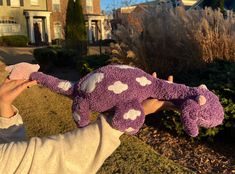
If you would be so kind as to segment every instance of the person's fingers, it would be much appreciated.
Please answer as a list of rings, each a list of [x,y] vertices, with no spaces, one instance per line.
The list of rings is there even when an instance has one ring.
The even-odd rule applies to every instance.
[[[8,77],[4,80],[4,83],[7,83],[11,81]]]
[[[157,73],[155,72],[151,75],[155,78],[157,78]]]
[[[16,97],[24,91],[24,90],[37,84],[37,82],[35,81],[28,81],[24,83],[23,83],[12,90],[12,94],[14,97],[15,98]]]
[[[173,83],[173,76],[169,76],[168,79],[168,81]]]

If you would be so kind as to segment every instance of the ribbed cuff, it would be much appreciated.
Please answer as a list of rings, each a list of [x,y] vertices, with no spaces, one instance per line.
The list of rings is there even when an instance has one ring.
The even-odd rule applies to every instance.
[[[14,125],[19,125],[23,124],[23,122],[22,118],[19,113],[18,109],[14,106],[12,106],[14,111],[15,115],[9,118],[1,117],[0,118],[0,129],[6,129]]]

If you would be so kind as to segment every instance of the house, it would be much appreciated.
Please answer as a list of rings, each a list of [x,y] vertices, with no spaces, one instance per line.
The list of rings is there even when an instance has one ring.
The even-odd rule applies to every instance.
[[[0,36],[11,35],[25,35],[29,37],[30,43],[34,44],[45,43],[50,43],[54,40],[60,39],[64,39],[64,29],[66,18],[66,13],[68,0],[0,0]],[[94,42],[100,39],[106,39],[106,34],[104,24],[107,17],[101,13],[100,0],[81,0],[82,5],[87,28],[88,38],[90,43]]]
[[[225,10],[230,10],[235,11],[235,1],[233,0],[224,0],[224,6]],[[204,0],[198,0],[197,2],[192,5],[189,9],[198,9],[203,8],[203,3],[206,1]]]
[[[111,23],[112,23],[112,28],[113,30],[117,29],[117,25],[125,23],[125,21],[128,21],[129,24],[135,24],[139,29],[140,27],[140,20],[137,19],[140,19],[147,11],[148,13],[148,8],[150,8],[154,7],[158,5],[164,4],[168,7],[170,8],[179,6],[183,5],[182,0],[155,0],[153,1],[152,1],[136,4],[129,6],[125,7],[121,7],[113,10],[113,18],[114,18]]]
[[[45,0],[0,0],[0,36],[7,35],[24,35],[28,36],[31,42],[31,43],[35,43],[35,40],[39,39],[43,42],[48,41],[46,42],[51,42],[50,31],[50,13],[52,13],[47,10],[47,1]],[[41,31],[41,33],[38,32]],[[38,38],[41,37],[41,39]]]

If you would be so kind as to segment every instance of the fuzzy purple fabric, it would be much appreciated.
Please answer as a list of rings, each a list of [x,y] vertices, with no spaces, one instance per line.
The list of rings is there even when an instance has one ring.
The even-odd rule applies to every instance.
[[[142,106],[141,105],[142,101],[150,98],[154,98],[161,100],[171,101],[182,110],[182,114],[181,119],[184,126],[185,130],[189,135],[194,137],[198,135],[199,131],[199,127],[210,128],[222,124],[224,117],[224,112],[217,96],[207,89],[200,87],[189,87],[181,84],[171,83],[153,77],[140,69],[124,65],[108,65],[97,70],[87,75],[78,82],[74,84],[68,81],[64,81],[38,72],[31,73],[30,79],[36,80],[41,84],[60,94],[68,95],[73,98],[73,105],[72,107],[73,117],[78,127],[84,127],[90,123],[89,114],[91,111],[96,112],[103,112],[114,108],[115,113],[112,122],[113,127],[121,131],[131,134],[137,133],[144,123],[145,118]]]

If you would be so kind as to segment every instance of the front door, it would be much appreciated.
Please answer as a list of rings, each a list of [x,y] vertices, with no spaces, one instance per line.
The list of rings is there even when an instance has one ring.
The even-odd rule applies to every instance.
[[[41,45],[45,40],[45,34],[43,22],[42,18],[34,18],[34,32],[35,44],[37,45]]]

